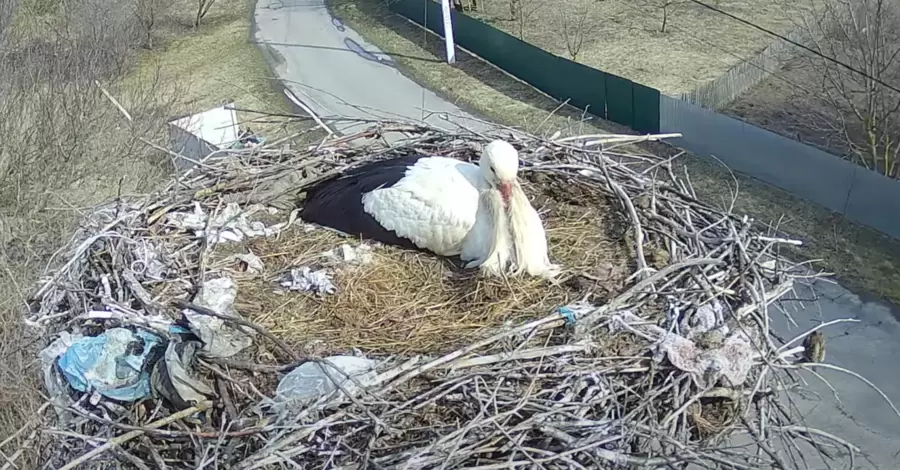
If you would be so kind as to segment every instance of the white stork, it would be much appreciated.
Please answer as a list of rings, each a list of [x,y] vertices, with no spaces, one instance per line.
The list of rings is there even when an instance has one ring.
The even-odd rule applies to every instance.
[[[539,216],[526,197],[517,179],[519,156],[515,148],[506,141],[496,140],[485,146],[478,166],[452,158],[417,155],[369,163],[351,170],[340,176],[322,182],[307,191],[307,197],[300,215],[304,220],[354,235],[408,248],[427,250],[442,256],[460,256],[467,268],[478,267],[487,275],[522,274],[552,278],[560,270],[548,260],[546,236]]]

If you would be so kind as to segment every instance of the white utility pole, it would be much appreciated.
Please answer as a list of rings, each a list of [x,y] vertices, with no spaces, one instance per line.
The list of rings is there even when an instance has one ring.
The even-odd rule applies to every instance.
[[[441,0],[442,8],[442,12],[445,37],[445,42],[447,58],[447,62],[450,64],[455,64],[455,45],[454,41],[451,14],[450,0]]]

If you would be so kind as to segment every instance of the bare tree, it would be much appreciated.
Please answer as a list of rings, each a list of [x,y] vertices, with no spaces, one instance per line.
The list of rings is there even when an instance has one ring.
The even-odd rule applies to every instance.
[[[666,33],[669,19],[669,16],[673,11],[681,2],[680,0],[659,0],[659,7],[662,11],[662,21],[660,29],[660,33]]]
[[[583,49],[586,40],[590,41],[592,37],[592,33],[595,25],[590,19],[590,8],[586,5],[582,5],[572,8],[572,12],[567,8],[559,8],[559,19],[563,36],[569,56],[572,60],[577,62],[579,55]]]
[[[518,37],[523,40],[525,39],[524,35],[528,25],[534,16],[545,4],[542,0],[509,0],[510,12],[511,20],[516,23]]]
[[[202,18],[205,17],[208,12],[212,6],[215,2],[215,0],[197,0],[198,7],[194,24],[195,27],[199,27]]]
[[[144,34],[144,46],[148,49],[153,49],[153,31],[161,16],[165,14],[174,4],[174,0],[132,0],[132,8],[136,18]]]
[[[839,146],[848,152],[853,160],[868,168],[894,178],[900,178],[900,96],[896,90],[900,85],[900,4],[895,0],[832,0],[828,2],[811,2],[800,22],[811,46],[818,54],[804,53],[801,57],[814,76],[821,79],[813,94],[820,105],[810,122]]]

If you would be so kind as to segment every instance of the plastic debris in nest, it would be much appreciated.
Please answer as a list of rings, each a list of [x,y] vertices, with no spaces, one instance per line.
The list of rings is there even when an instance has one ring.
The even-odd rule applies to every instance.
[[[62,355],[84,336],[80,334],[71,334],[66,331],[62,331],[58,338],[40,352],[39,357],[42,364],[42,373],[45,387],[51,402],[54,406],[58,416],[65,422],[71,414],[66,409],[72,402],[67,392],[68,387],[65,378],[58,372],[56,366],[58,358]]]
[[[376,377],[375,361],[363,357],[349,356],[331,356],[319,361],[313,361],[307,362],[294,369],[282,378],[277,387],[274,402],[279,407],[297,408],[306,406],[318,399],[329,395],[341,388],[353,396],[361,391],[360,384],[363,388]],[[334,380],[341,386],[336,386]]]
[[[136,274],[141,276],[146,279],[157,281],[161,281],[165,279],[169,269],[163,261],[161,255],[162,251],[151,242],[142,238],[132,252],[136,259],[130,267]]]
[[[224,319],[207,315],[184,308],[183,313],[189,322],[193,331],[203,343],[203,351],[213,357],[229,357],[252,345],[252,330],[234,326]],[[237,293],[237,289],[233,280],[227,277],[205,281],[193,303],[198,306],[207,308],[221,315],[238,316],[233,307]]]
[[[364,243],[357,246],[352,246],[348,244],[344,243],[340,247],[323,252],[321,256],[333,264],[344,265],[365,265],[373,262],[372,247]]]
[[[282,287],[290,291],[295,291],[312,292],[320,294],[332,294],[336,292],[337,288],[333,283],[329,274],[324,270],[313,271],[307,266],[294,268],[289,272],[284,274],[281,279],[280,284]]]
[[[204,237],[212,243],[239,242],[248,238],[273,236],[287,229],[296,219],[297,215],[296,211],[291,213],[288,221],[267,227],[262,221],[251,221],[250,216],[260,211],[272,212],[260,205],[253,205],[244,210],[236,203],[228,203],[222,211],[215,214],[211,217],[204,211],[199,202],[194,201],[194,212],[175,212],[167,215],[167,221],[171,224],[180,228],[193,231],[197,237]]]
[[[195,377],[193,366],[197,351],[203,347],[198,341],[187,341],[181,342],[171,341],[168,345],[163,358],[155,363],[151,376],[152,388],[157,391],[178,409],[185,409],[216,395],[210,386]]]
[[[231,255],[221,262],[226,264],[235,263],[239,264],[240,268],[234,271],[245,273],[252,276],[258,275],[264,271],[265,266],[261,258],[252,252]]]
[[[73,341],[57,361],[60,369],[67,382],[75,389],[82,392],[91,392],[95,391],[104,396],[118,401],[131,402],[146,397],[150,394],[150,386],[149,375],[145,366],[151,352],[162,340],[157,336],[138,329],[136,333],[124,328],[112,328],[97,336],[83,337]]]
[[[683,336],[666,330],[656,325],[650,324],[637,316],[632,311],[619,311],[613,316],[609,327],[612,332],[627,331],[640,336],[656,344],[654,361],[659,362],[667,358],[672,365],[681,370],[690,373],[700,387],[713,387],[720,378],[725,378],[730,386],[740,386],[746,381],[754,361],[758,356],[752,340],[745,333],[740,331],[726,337],[719,343],[710,345],[706,348]],[[700,332],[695,333],[699,339]]]

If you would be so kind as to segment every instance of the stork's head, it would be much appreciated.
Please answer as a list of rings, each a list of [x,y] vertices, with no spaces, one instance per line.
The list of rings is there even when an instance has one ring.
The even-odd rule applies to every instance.
[[[512,186],[516,181],[519,164],[519,156],[517,150],[510,144],[502,140],[494,140],[485,146],[480,161],[480,166],[483,174],[488,183],[493,187],[499,190],[503,198],[504,203],[508,204],[510,198]]]

